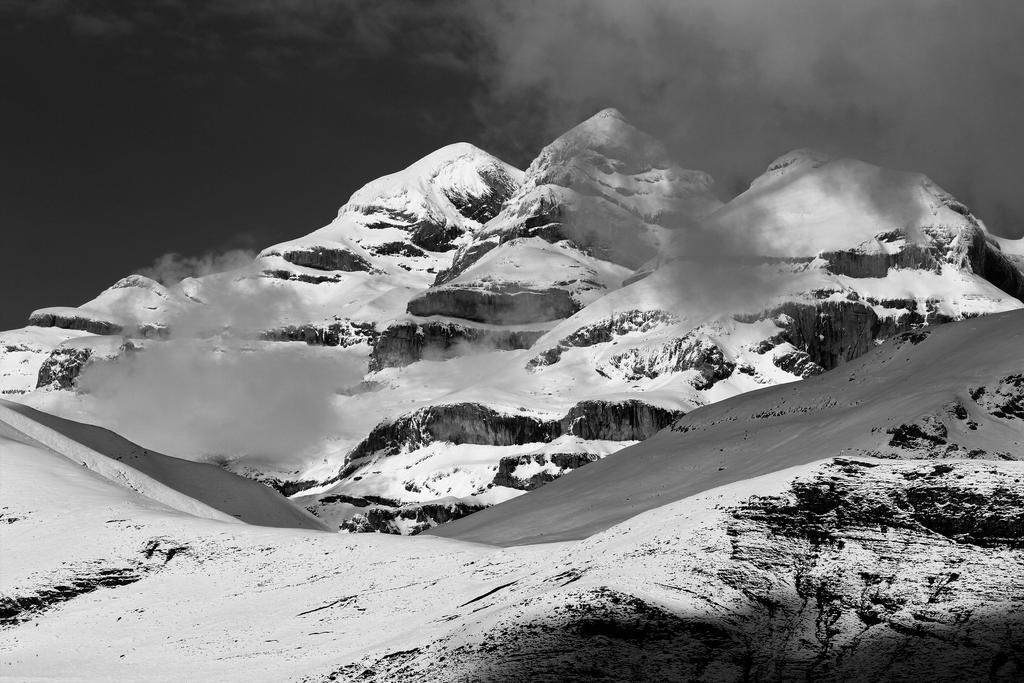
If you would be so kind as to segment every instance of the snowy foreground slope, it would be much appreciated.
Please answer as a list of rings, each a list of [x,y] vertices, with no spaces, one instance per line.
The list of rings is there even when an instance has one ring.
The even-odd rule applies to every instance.
[[[442,531],[488,533],[503,542],[523,541],[535,524],[546,537],[573,536],[581,540],[504,548],[422,535],[410,538],[260,527],[182,513],[8,428],[0,438],[0,545],[0,659],[10,679],[133,680],[459,681],[464,680],[1020,680],[1024,664],[1024,465],[1017,461],[1024,442],[1023,313],[1013,312],[947,325],[890,342],[840,370],[802,383],[751,393],[696,410],[660,436],[610,456],[520,498],[443,527]],[[586,504],[571,511],[557,506],[571,492]],[[523,517],[530,502],[540,517]],[[642,481],[648,469],[658,483]]]
[[[29,328],[0,333],[0,392],[14,401],[82,422],[102,425],[151,450],[220,466],[275,486],[337,530],[416,533],[515,497],[654,435],[685,412],[743,393],[832,371],[900,333],[1024,306],[1023,241],[996,238],[968,208],[923,176],[799,149],[779,157],[742,194],[723,204],[714,194],[710,175],[682,167],[660,142],[633,126],[616,110],[604,110],[553,140],[523,172],[469,144],[450,145],[356,191],[327,227],[268,247],[236,270],[163,283],[131,274],[82,306],[43,309],[31,315]]]

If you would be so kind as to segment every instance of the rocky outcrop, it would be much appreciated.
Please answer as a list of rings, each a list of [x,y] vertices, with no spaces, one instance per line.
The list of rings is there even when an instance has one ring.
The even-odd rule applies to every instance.
[[[532,289],[516,286],[496,286],[492,288],[447,286],[429,290],[409,302],[407,312],[412,315],[425,316],[439,315],[498,325],[514,325],[555,320],[568,317],[580,309],[580,305],[564,289]]]
[[[372,345],[376,343],[377,333],[373,324],[354,321],[341,321],[323,325],[310,324],[287,326],[264,331],[260,333],[260,338],[267,341],[296,342],[303,342],[309,345],[339,347],[344,348],[362,343]]]
[[[425,407],[379,425],[347,455],[349,461],[377,453],[392,455],[407,449],[415,449],[434,442],[464,443],[503,446],[547,442],[559,435],[559,423],[528,415],[501,413],[489,407],[475,403],[457,403]]]
[[[448,268],[439,271],[435,278],[434,286],[445,284],[458,276],[485,254],[499,246],[499,238],[495,236],[487,239],[478,240],[459,248],[453,257],[452,265]]]
[[[577,403],[560,422],[561,433],[589,440],[638,441],[646,439],[669,425],[684,414],[682,411],[673,411],[636,400],[614,402],[599,400],[588,400]]]
[[[503,413],[477,403],[460,403],[429,406],[377,425],[350,453],[347,460],[351,461],[377,453],[392,455],[436,442],[505,446],[548,442],[564,434],[590,440],[643,440],[668,425],[682,414],[635,400],[617,402],[591,400],[578,403],[560,420],[546,420],[531,415]]]
[[[371,271],[371,264],[364,258],[346,249],[320,246],[310,246],[306,247],[284,250],[280,252],[268,252],[267,255],[279,255],[285,260],[293,264],[318,270],[331,271]]]
[[[880,318],[873,308],[858,301],[838,301],[829,300],[812,303],[788,302],[768,313],[785,332],[781,338],[807,354],[810,361],[825,370],[833,369],[839,364],[864,354],[875,346],[876,341],[883,340],[924,323],[927,319],[916,313]],[[940,316],[936,315],[929,322],[943,322]]]
[[[45,359],[39,370],[36,388],[49,388],[63,390],[68,390],[72,389],[83,369],[92,357],[92,350],[88,348],[57,348]]]
[[[994,417],[1007,420],[1024,419],[1024,374],[1012,374],[1000,379],[995,387],[989,388],[983,386],[975,387],[970,390],[971,397],[985,412]]]
[[[828,270],[838,275],[843,275],[855,278],[881,278],[886,276],[890,268],[918,269],[939,272],[941,268],[941,261],[937,258],[932,248],[911,244],[900,244],[894,247],[889,246],[905,240],[906,236],[898,231],[878,235],[875,240],[879,248],[870,249],[862,247],[856,249],[826,252],[820,255],[827,263]]]
[[[453,241],[463,234],[463,230],[460,226],[449,223],[442,215],[435,216],[429,213],[419,216],[413,213],[376,206],[363,206],[359,207],[348,207],[350,211],[374,216],[376,221],[364,223],[368,229],[379,229],[396,228],[409,232],[409,241],[415,246],[428,251],[443,252],[454,248]]]
[[[479,175],[489,190],[481,195],[474,195],[451,188],[445,188],[443,192],[445,196],[462,216],[482,224],[497,216],[508,199],[518,188],[518,183],[503,169],[497,166],[483,168],[479,171]]]
[[[772,358],[773,364],[784,371],[804,379],[823,373],[826,370],[813,361],[805,351],[797,350],[790,352],[776,355]]]
[[[432,360],[444,360],[462,355],[497,350],[527,349],[542,335],[544,331],[523,331],[495,330],[469,327],[455,323],[434,321],[422,323],[406,321],[391,325],[381,332],[370,355],[369,368],[371,372],[390,367],[402,367],[423,359]]]
[[[1024,488],[1019,469],[972,462],[886,462],[837,459],[792,482],[777,495],[751,496],[717,513],[704,506],[699,515],[716,515],[715,521],[688,532],[691,521],[684,508],[661,528],[631,523],[610,537],[593,537],[563,556],[560,563],[524,588],[528,578],[484,604],[491,609],[488,630],[472,633],[463,625],[457,639],[445,635],[425,642],[413,657],[397,663],[379,655],[359,668],[370,681],[453,679],[589,681],[593,680],[694,681],[1018,681],[1024,673],[1024,615],[1019,595],[1024,594]],[[630,530],[639,538],[625,546]]]
[[[974,235],[969,255],[971,269],[977,274],[984,278],[1003,291],[1020,300],[1024,300],[1024,273],[1016,262],[1004,254],[999,248],[988,241],[984,234],[979,229]]]
[[[468,504],[461,501],[442,501],[436,502],[410,504],[395,508],[385,507],[372,507],[340,523],[339,530],[355,533],[377,533],[415,535],[434,527],[468,515],[483,508],[483,506]]]
[[[697,334],[689,334],[660,345],[635,347],[614,356],[609,361],[609,365],[630,380],[657,377],[668,373],[695,370],[694,387],[700,390],[710,389],[717,382],[730,376],[735,368],[735,363],[726,358],[720,347],[710,338]]]
[[[572,333],[559,340],[556,346],[545,350],[528,362],[527,369],[534,369],[557,363],[565,349],[573,347],[586,347],[613,341],[615,337],[634,332],[646,333],[660,326],[671,324],[677,321],[676,317],[667,312],[659,310],[639,310],[635,309],[618,313],[577,329]]]
[[[395,242],[390,242],[370,247],[368,249],[372,254],[380,256],[393,256],[422,257],[426,255],[424,251],[417,247],[406,242],[397,241]]]
[[[72,330],[80,330],[99,335],[114,335],[122,333],[123,328],[120,324],[90,316],[75,314],[71,312],[64,313],[44,310],[34,312],[29,316],[28,324],[41,327],[55,327]]]
[[[525,491],[533,490],[562,476],[570,471],[577,469],[601,458],[598,454],[585,452],[568,452],[566,453],[537,453],[503,457],[500,462],[492,484]]]
[[[261,271],[263,277],[273,278],[287,281],[304,282],[310,284],[336,283],[341,281],[341,276],[336,274],[332,275],[311,275],[307,273],[302,273],[284,269],[265,269]]]
[[[422,221],[410,226],[410,241],[415,245],[428,251],[441,252],[448,251],[454,248],[454,241],[462,235],[463,231],[459,226],[447,223]]]
[[[500,234],[484,237],[462,247],[457,251],[449,268],[439,272],[435,280],[435,286],[451,281],[463,273],[484,255],[498,246],[515,239],[537,237],[552,243],[557,242],[566,238],[561,229],[564,208],[560,205],[556,197],[541,193],[539,199],[526,203],[518,208],[506,227]]]

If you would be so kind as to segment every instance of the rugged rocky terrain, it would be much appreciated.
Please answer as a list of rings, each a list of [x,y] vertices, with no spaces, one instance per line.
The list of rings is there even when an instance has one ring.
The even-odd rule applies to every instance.
[[[157,452],[220,465],[274,486],[339,529],[415,532],[512,498],[652,435],[676,415],[746,392],[838,370],[885,340],[953,321],[1022,307],[1022,242],[994,237],[969,209],[925,177],[799,149],[775,160],[743,193],[724,204],[714,195],[711,176],[679,165],[659,142],[636,128],[615,110],[604,110],[551,142],[523,172],[468,144],[449,145],[356,191],[327,227],[262,250],[251,263],[236,270],[165,283],[132,274],[83,305],[33,312],[27,328],[0,333],[0,390],[5,396],[55,414],[108,427]],[[103,384],[141,374],[162,348],[195,355],[198,366],[222,358],[290,359],[278,373],[305,384],[326,359],[360,374],[313,398],[331,413],[302,444],[270,454],[181,439],[188,426],[127,419]]]

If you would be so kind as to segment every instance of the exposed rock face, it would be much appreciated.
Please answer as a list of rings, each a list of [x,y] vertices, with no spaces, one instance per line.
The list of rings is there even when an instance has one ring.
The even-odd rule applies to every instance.
[[[923,455],[927,455],[937,446],[942,446],[947,444],[948,431],[944,424],[933,416],[925,416],[917,423],[902,424],[886,431],[891,437],[888,445],[901,450],[919,450],[924,451]]]
[[[486,601],[492,615],[487,631],[433,638],[417,649],[415,657],[396,661],[394,653],[362,663],[363,677],[370,681],[461,680],[852,681],[856,680],[1015,681],[1024,676],[1024,613],[1019,595],[1024,595],[1024,487],[1018,469],[970,462],[867,462],[837,459],[792,483],[778,495],[754,496],[735,504],[698,532],[679,531],[668,517],[656,532],[634,528],[640,539],[627,544],[621,535],[583,542],[593,549],[585,556],[579,547],[532,583],[526,577]]]
[[[448,251],[454,248],[453,242],[464,233],[458,226],[446,223],[436,223],[424,221],[411,226],[410,241],[415,245],[425,250],[437,252]]]
[[[344,348],[362,343],[373,345],[377,339],[377,334],[372,323],[363,323],[355,321],[341,321],[325,325],[319,325],[309,324],[283,327],[264,331],[260,334],[260,338],[267,341],[300,342],[316,346],[339,346]]]
[[[341,277],[336,274],[332,275],[312,275],[305,273],[301,273],[283,269],[264,269],[261,274],[265,277],[289,281],[305,282],[311,284],[319,284],[339,282]]]
[[[654,406],[638,400],[629,400],[615,403],[601,400],[590,400],[578,402],[560,422],[561,432],[589,440],[636,441],[647,439],[683,415],[683,411],[674,411]]]
[[[460,403],[425,407],[391,421],[379,424],[349,455],[348,461],[379,452],[390,455],[405,449],[413,449],[435,442],[482,444],[503,446],[529,443],[546,442],[558,436],[558,423],[527,415],[500,413],[488,407],[474,403]]]
[[[524,331],[492,330],[468,327],[454,323],[433,321],[422,323],[407,321],[391,325],[381,333],[370,356],[369,368],[370,372],[389,367],[402,367],[422,359],[441,360],[471,353],[477,348],[481,351],[523,349],[528,348],[542,335],[543,331]]]
[[[890,268],[904,268],[939,271],[942,265],[931,249],[913,244],[903,244],[894,249],[866,250],[862,248],[821,253],[821,257],[828,262],[828,269],[835,274],[858,278],[880,278],[886,276]],[[878,235],[876,241],[887,246],[904,240],[905,236],[898,231]]]
[[[471,505],[460,501],[443,501],[443,502],[411,504],[396,508],[380,507],[369,508],[365,513],[358,513],[340,525],[340,531],[363,533],[369,532],[393,534],[415,535],[433,527],[455,520],[478,511],[482,506]]]
[[[1020,419],[1024,421],[1024,374],[1013,374],[1000,379],[997,385],[990,389],[983,386],[971,389],[971,396],[977,404],[989,414],[997,418],[1008,420]]]
[[[518,188],[518,182],[499,166],[483,167],[479,172],[479,176],[488,188],[488,192],[478,195],[474,195],[452,188],[446,188],[442,191],[448,199],[459,212],[464,217],[482,224],[494,218],[500,211],[508,199]]]
[[[542,453],[503,457],[499,462],[498,469],[492,482],[495,485],[527,491],[535,489],[560,477],[573,470],[598,460],[600,456],[593,453],[570,453]],[[520,468],[526,471],[521,474]]]
[[[825,372],[825,369],[813,361],[805,351],[798,350],[773,356],[773,364],[777,367],[789,373],[805,379]]]
[[[1005,292],[1019,299],[1024,300],[1024,273],[1019,264],[1002,253],[999,249],[988,242],[982,230],[978,230],[974,233],[969,254],[970,265],[973,271],[987,280]]]
[[[500,245],[516,239],[535,237],[554,243],[566,238],[561,228],[564,210],[557,198],[547,193],[538,193],[536,197],[514,208],[505,208],[511,223],[510,227],[498,234],[477,239],[461,248],[457,251],[449,268],[438,273],[434,285],[443,284],[456,278],[488,252]]]
[[[1024,296],[1024,272],[990,240],[975,218],[965,206],[948,197],[945,205],[968,219],[968,225],[956,230],[940,227],[923,229],[931,244],[924,245],[908,242],[908,236],[901,231],[881,233],[873,240],[854,249],[821,253],[820,257],[827,261],[828,270],[836,274],[857,278],[880,278],[886,276],[890,268],[927,270],[940,273],[943,262],[959,268],[967,267],[1005,292],[1017,298]]]
[[[714,341],[702,335],[696,334],[689,334],[658,346],[636,347],[612,357],[609,362],[611,366],[621,372],[629,379],[652,378],[668,373],[695,370],[697,374],[694,383],[695,388],[703,390],[711,387],[717,382],[730,376],[735,368],[735,363],[727,359],[722,351]]]
[[[539,290],[517,287],[508,287],[491,289],[448,286],[429,290],[409,302],[406,312],[419,316],[439,315],[498,325],[511,325],[541,322],[566,318],[579,310],[580,306],[567,291],[555,288]]]
[[[618,336],[634,332],[647,332],[660,326],[676,322],[676,317],[667,312],[659,310],[631,310],[615,314],[592,324],[581,327],[560,340],[555,347],[547,349],[529,361],[527,368],[536,368],[557,363],[566,347],[586,347],[609,342]]]
[[[81,372],[92,356],[92,350],[88,348],[56,348],[46,359],[40,368],[38,375],[37,388],[49,388],[65,390],[72,389]]]
[[[434,282],[435,286],[447,283],[457,277],[480,258],[499,245],[499,237],[495,237],[475,241],[458,249],[453,257],[452,265],[448,268],[438,272]]]
[[[376,453],[394,455],[405,449],[414,449],[436,442],[464,443],[497,446],[521,445],[531,443],[546,443],[566,433],[590,440],[639,440],[647,438],[679,417],[682,413],[650,405],[638,400],[615,402],[593,400],[578,403],[560,420],[546,420],[529,415],[501,413],[481,404],[463,403],[429,406],[380,424],[349,454],[349,461]]]
[[[383,256],[392,256],[394,255],[412,257],[421,257],[425,256],[425,252],[414,245],[404,242],[391,242],[371,247],[369,249],[374,255]]]
[[[371,264],[362,257],[345,249],[320,246],[311,246],[306,248],[282,251],[279,255],[287,261],[296,265],[327,271],[371,271]]]
[[[429,251],[439,252],[448,251],[454,248],[453,242],[464,233],[463,228],[446,220],[443,215],[434,215],[428,212],[421,216],[401,211],[373,206],[366,207],[350,207],[348,210],[385,219],[372,223],[367,223],[366,228],[373,229],[398,228],[409,232],[409,241],[416,247]]]
[[[91,317],[69,314],[61,314],[44,310],[32,313],[27,324],[42,327],[57,327],[65,329],[86,331],[97,335],[113,335],[120,334],[123,330],[122,326],[116,323]]]
[[[829,301],[813,303],[789,302],[768,313],[785,332],[779,339],[787,341],[806,353],[810,361],[825,370],[831,370],[839,364],[862,355],[874,347],[875,343],[925,323],[933,324],[949,320],[940,314],[931,312],[926,316],[918,315],[914,302],[878,302],[899,307],[906,306],[912,310],[905,314],[881,319],[870,306],[857,301]],[[812,367],[802,363],[801,357],[778,361],[817,374]]]

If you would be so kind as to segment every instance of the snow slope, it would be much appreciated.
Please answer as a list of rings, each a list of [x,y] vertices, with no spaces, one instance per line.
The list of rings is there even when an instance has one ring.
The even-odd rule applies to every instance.
[[[13,402],[0,400],[0,436],[59,455],[109,480],[171,508],[196,516],[222,521],[240,520],[252,524],[294,528],[325,529],[321,522],[268,488],[211,465],[187,461],[146,450],[105,429],[56,417]]]
[[[649,509],[722,485],[823,458],[836,456],[939,457],[1024,460],[1024,417],[1019,405],[1024,398],[1024,312],[1015,311],[965,321],[905,335],[829,373],[797,383],[755,391],[695,410],[652,438],[562,478],[536,491],[429,532],[447,537],[504,544],[514,544],[582,538]],[[1002,411],[1000,405],[1017,406]]]
[[[907,678],[957,682],[984,670],[989,680],[1012,681],[1024,670],[1018,656],[1024,616],[1020,535],[1012,526],[1024,496],[1020,462],[894,462],[866,458],[817,461],[714,489],[654,509],[580,542],[503,549],[430,537],[347,536],[223,523],[174,513],[43,449],[0,441],[3,499],[0,566],[0,645],[6,676],[13,679],[293,681],[679,680]],[[944,513],[953,524],[968,520],[970,532],[955,537],[931,516],[950,500],[963,500],[962,518]],[[915,518],[899,505],[900,496],[915,496]],[[40,484],[63,504],[57,507],[37,494]]]

